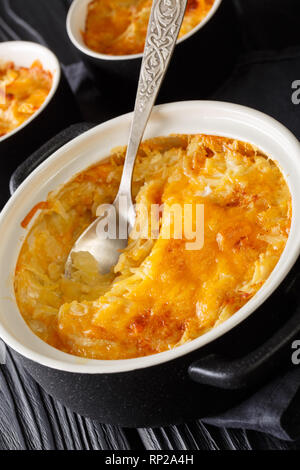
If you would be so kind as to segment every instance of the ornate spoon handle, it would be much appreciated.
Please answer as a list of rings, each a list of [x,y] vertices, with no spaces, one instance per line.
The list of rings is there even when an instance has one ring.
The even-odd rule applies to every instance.
[[[129,205],[132,205],[131,192],[132,175],[137,152],[143,136],[146,125],[150,115],[173,53],[184,16],[187,0],[153,0],[143,58],[141,68],[138,88],[130,136],[119,193],[117,199],[121,196],[127,196]]]

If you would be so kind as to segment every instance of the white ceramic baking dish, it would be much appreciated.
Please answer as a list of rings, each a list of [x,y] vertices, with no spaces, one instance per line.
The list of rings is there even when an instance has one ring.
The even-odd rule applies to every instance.
[[[264,285],[250,301],[227,321],[200,337],[175,349],[147,357],[126,360],[108,361],[82,359],[57,350],[42,341],[32,333],[19,313],[14,296],[13,279],[16,262],[22,243],[27,232],[19,226],[24,217],[36,203],[46,199],[48,193],[88,166],[106,157],[114,146],[126,145],[131,121],[131,114],[124,115],[100,125],[81,135],[63,147],[38,167],[21,185],[3,210],[0,217],[0,263],[2,270],[0,289],[0,335],[5,342],[22,355],[43,365],[60,370],[84,374],[117,373],[149,367],[169,361],[199,349],[223,335],[244,320],[268,298],[286,276],[299,256],[300,244],[300,146],[296,138],[283,126],[272,118],[252,109],[228,103],[204,101],[190,101],[163,105],[155,107],[146,131],[145,138],[168,135],[172,133],[203,133],[231,137],[252,143],[260,148],[280,165],[292,195],[293,212],[291,229],[286,247],[276,267]]]
[[[112,61],[133,60],[142,57],[142,53],[137,54],[123,55],[118,56],[99,53],[90,49],[85,43],[82,36],[82,32],[85,28],[87,13],[87,7],[91,0],[74,0],[72,3],[67,16],[67,31],[70,39],[76,48],[80,50],[83,53],[95,59],[107,60]],[[177,43],[179,44],[185,41],[202,29],[205,25],[214,15],[218,9],[222,1],[223,0],[215,0],[215,1],[211,9],[205,18],[191,31],[179,39]]]
[[[1,143],[7,140],[27,126],[41,114],[51,101],[58,87],[61,76],[61,70],[59,62],[57,58],[52,51],[41,45],[36,43],[23,41],[11,41],[7,42],[0,42],[0,60],[6,62],[14,62],[15,66],[30,67],[34,61],[39,60],[45,70],[51,72],[53,80],[51,89],[45,101],[39,109],[27,120],[21,125],[9,133],[1,137],[0,138],[0,150],[1,148]]]

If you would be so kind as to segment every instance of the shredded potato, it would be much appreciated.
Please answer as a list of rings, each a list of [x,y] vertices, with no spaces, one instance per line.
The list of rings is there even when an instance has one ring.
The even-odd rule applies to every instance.
[[[82,33],[84,41],[89,48],[97,52],[114,55],[129,55],[143,52],[151,9],[152,4],[152,0],[92,0],[88,6],[88,10],[85,31]],[[214,0],[188,0],[187,8],[179,36],[182,37],[196,27],[207,15],[214,4]]]
[[[142,238],[130,237],[128,245],[111,273],[102,276],[94,259],[87,252],[74,255],[72,279],[64,278],[64,266],[69,252],[76,239],[95,218],[98,206],[103,203],[112,203],[118,190],[126,148],[115,148],[109,158],[82,172],[48,196],[47,203],[36,207],[42,209],[33,223],[21,250],[15,273],[15,292],[20,311],[33,332],[52,346],[74,355],[99,359],[122,359],[148,355],[171,349],[196,338],[226,320],[244,305],[258,291],[274,269],[286,244],[291,222],[291,196],[284,178],[277,164],[252,145],[227,138],[201,135],[177,135],[145,141],[140,147],[133,179],[133,194],[135,201],[144,205],[149,212],[152,204],[158,204],[161,208],[157,238],[153,237],[151,230]],[[204,204],[204,246],[192,251],[186,249],[186,239],[162,238],[163,231],[171,222],[165,207],[171,204]],[[136,225],[143,223],[138,210]]]
[[[20,67],[16,67],[12,62],[4,63],[0,63],[0,137],[1,137],[12,131],[21,125],[31,117],[42,105],[46,99],[52,87],[52,74],[44,69],[39,61],[35,61],[30,68]]]

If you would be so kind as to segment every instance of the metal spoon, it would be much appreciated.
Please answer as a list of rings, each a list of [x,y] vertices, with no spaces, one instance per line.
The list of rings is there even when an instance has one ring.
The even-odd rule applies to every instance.
[[[153,0],[140,74],[133,118],[123,172],[118,194],[113,204],[116,215],[116,231],[114,239],[99,236],[99,224],[103,220],[104,214],[100,215],[84,232],[75,243],[70,253],[65,266],[65,277],[71,277],[72,265],[72,255],[76,252],[89,252],[99,264],[99,271],[106,274],[117,263],[121,250],[127,247],[128,241],[128,234],[134,226],[135,220],[135,214],[131,192],[133,171],[138,150],[153,107],[170,62],[182,23],[187,3],[187,0]],[[125,234],[121,233],[120,226],[128,228]],[[125,203],[127,207],[123,211],[119,202]]]

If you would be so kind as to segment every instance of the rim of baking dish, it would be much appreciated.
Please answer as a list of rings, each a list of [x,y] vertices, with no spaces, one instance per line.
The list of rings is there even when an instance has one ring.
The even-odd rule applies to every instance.
[[[73,0],[67,15],[66,26],[68,35],[73,45],[83,53],[93,58],[98,59],[110,61],[115,61],[139,59],[143,57],[143,53],[122,55],[115,55],[99,53],[93,50],[86,46],[83,40],[81,35],[81,31],[75,33],[74,21],[74,17],[77,12],[78,8],[86,9],[91,0]],[[189,32],[177,40],[177,44],[179,44],[186,40],[203,28],[208,21],[212,18],[218,9],[220,5],[223,0],[215,0],[213,5],[211,9],[203,20],[194,28]],[[85,16],[86,19],[86,13]]]
[[[0,43],[0,61],[1,59],[1,49],[17,49],[21,47],[25,50],[29,51],[35,49],[37,52],[37,56],[34,60],[39,60],[38,51],[48,57],[50,64],[52,61],[52,70],[47,70],[51,72],[53,77],[51,89],[46,99],[42,105],[32,116],[19,126],[15,129],[1,137],[0,138],[0,143],[9,138],[20,131],[25,127],[29,125],[32,121],[38,117],[48,105],[52,99],[56,92],[61,78],[61,68],[58,60],[55,54],[51,50],[44,46],[34,42],[26,41],[8,41]],[[18,61],[17,66],[22,66],[22,61]],[[15,62],[14,58],[14,54],[12,53],[11,61]],[[46,70],[46,67],[43,64],[43,68]]]
[[[145,138],[158,135],[163,123],[169,119],[168,127],[173,127],[178,119],[178,115],[182,116],[179,121],[180,133],[205,133],[245,140],[259,146],[264,151],[276,160],[279,154],[284,166],[283,173],[291,192],[293,209],[291,229],[286,246],[275,268],[265,283],[255,296],[229,319],[201,336],[176,348],[153,355],[131,359],[113,360],[86,359],[68,354],[54,348],[43,341],[32,332],[20,315],[13,292],[13,276],[8,274],[7,285],[2,281],[0,304],[0,315],[4,311],[0,325],[0,337],[11,347],[26,358],[48,367],[73,373],[102,374],[118,373],[141,369],[162,364],[196,351],[229,331],[243,321],[260,306],[276,289],[286,276],[298,258],[300,251],[300,185],[298,184],[300,176],[300,144],[294,135],[286,128],[274,119],[256,110],[235,104],[209,101],[190,101],[173,103],[156,106],[149,122]],[[132,116],[131,112],[95,127],[70,142],[57,151],[37,168],[19,187],[3,210],[0,216],[0,231],[2,239],[0,246],[0,260],[4,266],[7,255],[8,270],[14,266],[23,240],[16,236],[16,241],[12,241],[11,227],[16,225],[32,202],[36,185],[57,184],[57,180],[49,183],[50,178],[65,178],[64,172],[71,172],[70,166],[82,162],[83,152],[95,147],[100,150],[100,144],[104,139],[111,141],[111,135],[117,135],[119,128],[119,136],[129,133]],[[5,326],[5,319],[14,314],[20,327],[22,341],[30,337],[29,346],[16,337],[14,328]],[[202,121],[201,128],[198,128],[197,115]],[[185,124],[186,116],[190,116],[190,123]],[[212,126],[214,131],[206,132]],[[9,242],[14,245],[9,249]]]

